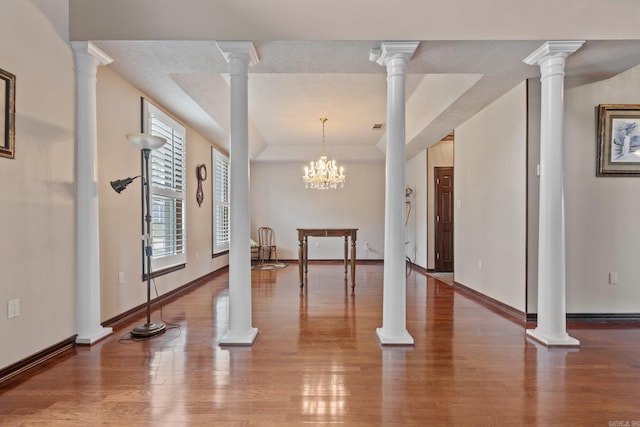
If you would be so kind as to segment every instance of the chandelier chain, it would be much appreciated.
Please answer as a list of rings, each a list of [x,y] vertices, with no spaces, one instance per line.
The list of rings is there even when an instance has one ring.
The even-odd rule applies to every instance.
[[[325,124],[328,119],[325,117],[321,117],[320,119],[322,123],[322,156],[325,156]]]

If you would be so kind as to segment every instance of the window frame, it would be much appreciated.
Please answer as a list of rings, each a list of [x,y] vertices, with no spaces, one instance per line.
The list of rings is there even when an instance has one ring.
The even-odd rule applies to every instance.
[[[229,253],[230,233],[230,167],[229,156],[215,147],[212,147],[212,166],[214,178],[212,188],[212,249],[212,258]],[[225,240],[224,236],[219,242],[218,223],[218,209],[226,207],[226,216],[227,220],[226,229],[222,234],[227,236]],[[220,177],[220,170],[226,171],[226,176]],[[223,192],[219,186],[226,184],[226,187]],[[219,167],[219,162],[226,166]],[[223,179],[224,183],[220,182]]]
[[[172,138],[163,148],[181,141],[181,156],[171,172],[173,179],[180,182],[179,189],[154,184],[154,155],[158,156],[161,148],[150,152],[150,183],[149,187],[152,207],[152,231],[156,222],[154,215],[155,201],[159,198],[174,200],[174,206],[170,208],[170,214],[173,224],[172,238],[176,239],[177,230],[181,227],[181,238],[180,249],[176,250],[174,240],[170,255],[156,256],[156,248],[152,237],[153,254],[151,260],[152,277],[160,276],[186,267],[187,258],[187,220],[186,216],[187,192],[187,175],[186,171],[187,159],[187,148],[186,127],[171,117],[165,112],[142,96],[141,101],[142,119],[141,128],[143,133],[165,137],[167,135],[160,135],[153,130],[153,125],[156,120],[165,126],[171,128]],[[144,241],[142,254],[143,262],[143,280],[146,279],[146,256],[144,252]],[[143,236],[146,232],[144,221],[143,222]],[[176,207],[179,200],[181,213]]]

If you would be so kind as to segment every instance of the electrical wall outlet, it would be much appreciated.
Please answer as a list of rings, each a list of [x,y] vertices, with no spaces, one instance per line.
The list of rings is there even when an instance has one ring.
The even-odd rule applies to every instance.
[[[20,301],[19,299],[16,299],[8,301],[7,306],[7,318],[10,319],[19,316],[20,312]]]

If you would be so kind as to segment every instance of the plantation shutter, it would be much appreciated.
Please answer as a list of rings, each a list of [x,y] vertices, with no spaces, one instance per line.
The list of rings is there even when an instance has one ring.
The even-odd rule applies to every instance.
[[[165,138],[168,142],[160,148],[152,151],[150,172],[151,176],[152,244],[153,251],[152,264],[154,270],[172,266],[186,262],[185,202],[186,198],[185,156],[186,152],[185,128],[158,108],[145,101],[147,113],[147,133]]]
[[[212,152],[215,176],[214,195],[214,222],[213,226],[214,254],[229,250],[230,232],[229,226],[230,194],[229,171],[229,158],[214,148]]]

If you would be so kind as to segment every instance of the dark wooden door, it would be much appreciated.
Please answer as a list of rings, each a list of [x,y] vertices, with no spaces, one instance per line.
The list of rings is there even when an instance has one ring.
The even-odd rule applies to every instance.
[[[453,247],[454,243],[453,236],[454,231],[453,227],[454,201],[454,169],[451,167],[435,167],[435,193],[436,197],[435,202],[435,271],[440,272],[454,272],[454,254]]]

